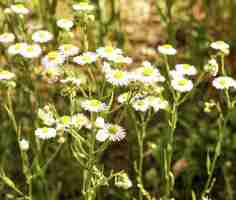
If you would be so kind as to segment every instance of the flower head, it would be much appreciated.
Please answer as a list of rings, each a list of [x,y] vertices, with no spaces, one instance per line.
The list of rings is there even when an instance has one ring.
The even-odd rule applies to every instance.
[[[130,76],[129,76],[128,72],[116,69],[117,70],[110,70],[106,73],[105,77],[106,75],[106,80],[113,85],[118,86],[126,86],[128,85],[130,80]]]
[[[173,49],[173,46],[169,44],[164,44],[166,45],[162,45],[158,47],[159,54],[160,53],[164,55],[174,55],[178,52],[177,51],[174,47]]]
[[[187,64],[177,64],[175,67],[177,72],[178,72],[184,75],[190,75],[188,76],[196,75],[197,73],[197,71],[195,67],[191,65]]]
[[[112,61],[118,56],[122,54],[122,50],[117,48],[114,48],[110,46],[106,46],[108,47],[101,47],[96,50],[97,54],[102,58],[105,58],[111,61]]]
[[[44,109],[39,109],[38,112],[38,117],[43,121],[44,125],[50,126],[54,125],[56,121],[54,117],[52,112],[48,111],[47,111]]]
[[[44,30],[39,30],[41,31],[38,31],[34,33],[33,32],[32,39],[33,41],[37,43],[46,43],[52,40],[53,38],[53,34],[49,32]]]
[[[53,67],[51,68],[58,67],[60,65],[64,63],[65,59],[64,55],[61,53],[57,51],[53,51],[49,52],[45,57],[43,57],[41,62],[44,67],[46,68],[50,68]]]
[[[4,44],[8,44],[14,42],[15,38],[14,34],[10,33],[4,33],[0,35],[0,43]]]
[[[94,10],[94,6],[93,5],[86,2],[83,2],[75,4],[72,6],[75,11],[80,12],[90,12]]]
[[[10,80],[14,78],[15,78],[15,74],[10,72],[6,70],[0,70],[0,80]]]
[[[105,127],[99,130],[96,135],[96,139],[101,142],[102,142],[108,139],[111,141],[119,141],[125,138],[125,134],[126,135],[124,130],[121,126],[114,124],[106,124]]]
[[[97,54],[93,52],[86,52],[81,55],[76,57],[74,57],[73,61],[78,64],[81,65],[90,64],[95,63],[97,58]]]
[[[16,44],[9,46],[8,50],[8,54],[12,55],[16,55],[21,53],[26,47],[27,49],[27,43],[16,43]]]
[[[88,111],[91,112],[99,112],[103,111],[107,108],[106,104],[98,100],[94,99],[90,100],[85,100],[81,102],[81,105],[83,109]]]
[[[208,73],[213,76],[216,76],[218,72],[219,68],[219,66],[216,60],[217,59],[212,58],[212,60],[211,58],[205,66],[204,65],[204,70]]]
[[[60,28],[65,30],[68,31],[72,28],[74,24],[72,20],[64,19],[60,19],[58,20],[57,21],[57,26],[60,27]]]
[[[49,128],[45,127],[43,128],[37,128],[35,131],[35,135],[39,138],[43,140],[45,140],[56,137],[56,129],[52,128]]]
[[[71,125],[79,129],[83,128],[83,127],[87,128],[91,128],[91,124],[89,120],[85,115],[81,113],[78,113],[76,114],[71,117]]]
[[[230,46],[226,43],[223,41],[218,41],[211,43],[210,47],[216,50],[218,50],[225,54],[228,54],[229,52],[229,50]]]
[[[25,139],[21,139],[19,142],[20,149],[23,151],[27,151],[29,148],[29,141]]]
[[[142,112],[146,112],[150,107],[150,105],[147,99],[143,98],[145,99],[139,99],[135,100],[132,102],[132,106],[134,109],[134,110]]]
[[[79,48],[71,44],[63,44],[65,45],[61,45],[59,48],[59,51],[66,57],[74,56],[78,54],[79,52]]]
[[[179,77],[177,78],[176,78],[171,81],[171,85],[176,91],[183,92],[187,92],[191,90],[192,90],[193,86],[193,85],[192,81],[183,77],[181,77],[183,78]]]
[[[216,78],[215,78],[212,83],[213,86],[217,89],[223,90],[224,89],[229,89],[231,87],[236,88],[236,82],[233,78],[226,76],[221,76]]]
[[[21,55],[26,58],[37,58],[41,55],[42,51],[41,47],[37,44],[33,44],[31,45],[27,45],[26,48],[22,48],[20,52],[20,56]]]
[[[15,5],[11,5],[10,9],[15,13],[17,14],[26,15],[30,12],[28,8],[27,8],[22,4],[13,4]]]

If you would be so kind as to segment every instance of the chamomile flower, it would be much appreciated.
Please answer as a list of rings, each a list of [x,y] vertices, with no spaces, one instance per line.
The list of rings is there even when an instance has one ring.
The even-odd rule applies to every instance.
[[[184,75],[190,75],[188,76],[196,75],[197,73],[197,71],[195,67],[191,65],[187,64],[178,64],[175,66],[176,70],[177,71],[183,74]]]
[[[0,80],[10,80],[15,78],[15,74],[5,70],[0,70]]]
[[[148,101],[146,100],[148,99],[136,99],[138,100],[134,100],[132,103],[132,108],[133,106],[134,110],[138,111],[145,112],[150,108],[150,105]]]
[[[53,34],[49,32],[44,30],[39,30],[41,31],[38,31],[32,34],[32,40],[37,43],[46,43],[52,40],[53,38]]]
[[[57,119],[56,126],[56,130],[61,131],[66,131],[71,125],[71,117],[66,115],[64,115]]]
[[[115,124],[106,124],[104,128],[99,130],[96,135],[96,139],[101,142],[102,142],[108,139],[111,141],[119,141],[125,138],[126,134],[124,129],[120,126]]]
[[[216,60],[217,59],[212,58],[212,60],[211,58],[205,66],[204,65],[204,70],[208,73],[213,76],[216,76],[218,72],[219,68],[219,66]]]
[[[81,80],[77,78],[73,77],[68,77],[65,79],[61,80],[61,83],[67,83],[72,84],[78,87],[80,86],[81,82]]]
[[[108,73],[112,70],[111,66],[108,62],[104,62],[102,66],[102,70],[101,68],[102,72],[107,73]]]
[[[78,12],[90,12],[94,10],[94,6],[93,5],[86,2],[83,2],[79,3],[72,5],[73,9]]]
[[[144,83],[151,84],[157,82],[164,82],[165,80],[165,78],[160,74],[159,70],[155,68],[152,66],[146,66],[139,68],[137,70],[136,69],[134,74],[133,72],[134,77],[137,77],[137,81],[138,80]]]
[[[72,28],[74,24],[72,20],[64,19],[61,19],[57,20],[57,25],[58,27],[67,31],[68,31]]]
[[[95,121],[95,126],[96,128],[100,128],[100,129],[104,128],[106,123],[105,122],[104,118],[102,117],[97,117]]]
[[[128,72],[116,69],[117,70],[112,70],[108,71],[105,75],[107,81],[113,85],[118,86],[126,86],[128,85],[130,80]]]
[[[12,4],[10,8],[14,13],[22,15],[26,15],[29,14],[30,10],[27,8],[22,4],[14,4],[13,6]]]
[[[29,141],[25,139],[21,139],[19,142],[20,149],[23,151],[27,151],[29,148]]]
[[[35,131],[35,135],[40,139],[45,140],[56,137],[56,129],[52,128],[49,128],[46,127],[42,128],[37,128]]]
[[[223,41],[218,41],[211,43],[210,47],[216,50],[218,50],[226,54],[230,53],[229,52],[229,50],[230,46],[226,43]]]
[[[236,82],[233,78],[226,76],[222,76],[215,78],[212,83],[213,86],[217,89],[223,90],[224,89],[229,89],[231,87],[235,88],[236,86]]]
[[[172,79],[180,78],[184,78],[184,74],[179,71],[175,70],[171,70],[170,69],[169,74]]]
[[[44,125],[50,126],[54,125],[56,121],[53,115],[50,111],[48,112],[43,109],[39,109],[38,111],[38,115],[39,119],[41,119],[43,121]]]
[[[164,44],[166,45],[162,45],[158,47],[159,54],[160,53],[164,55],[174,55],[178,52],[177,51],[173,46],[169,44]]]
[[[120,64],[131,64],[133,62],[132,58],[128,57],[126,57],[120,54],[117,54],[111,57],[109,57],[109,60],[115,63]]]
[[[91,124],[89,120],[84,114],[80,113],[76,114],[71,117],[71,125],[73,125],[75,127],[80,129],[84,127],[89,129],[91,128]]]
[[[78,54],[79,52],[79,48],[71,44],[66,44],[62,45],[58,48],[61,53],[66,57],[74,56]]]
[[[113,59],[117,56],[122,54],[122,50],[118,48],[114,48],[110,46],[106,46],[108,47],[101,47],[96,50],[97,54],[102,58],[105,58],[112,61],[112,59]]]
[[[41,62],[44,67],[47,68],[52,68],[57,67],[62,64],[64,63],[65,59],[64,55],[61,53],[57,51],[53,51],[49,52],[45,57],[43,57]]]
[[[118,96],[117,101],[121,104],[127,103],[130,99],[131,97],[130,98],[130,93],[128,92],[126,92]]]
[[[16,44],[9,46],[8,50],[8,54],[12,55],[16,55],[23,51],[23,49],[27,48],[27,43],[16,43]]]
[[[90,99],[92,100],[85,100],[81,102],[81,107],[85,110],[89,111],[90,112],[99,112],[104,111],[107,107],[108,106],[104,103],[100,101],[95,99]]]
[[[40,46],[36,44],[31,44],[33,45],[26,45],[28,46],[20,51],[20,55],[21,55],[26,58],[37,58],[41,55],[42,51],[41,47]]]
[[[4,44],[8,44],[14,42],[15,38],[14,34],[10,33],[4,33],[0,35],[0,43]]]
[[[156,112],[161,109],[165,109],[169,106],[168,101],[165,100],[160,98],[161,97],[149,96],[144,99],[148,102],[148,103],[154,110]]]
[[[93,52],[86,52],[81,55],[73,58],[73,61],[78,64],[80,65],[91,64],[96,62],[97,58],[97,54]]]
[[[193,85],[192,81],[183,77],[181,77],[183,78],[180,77],[176,78],[171,81],[171,85],[176,91],[183,92],[187,92],[192,90],[193,86]]]

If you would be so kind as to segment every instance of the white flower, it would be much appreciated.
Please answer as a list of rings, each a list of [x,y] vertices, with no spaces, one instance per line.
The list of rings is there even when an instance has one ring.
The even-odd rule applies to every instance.
[[[191,80],[184,78],[179,77],[174,79],[171,82],[171,86],[176,90],[180,92],[187,92],[191,90],[192,90],[193,86],[193,84]]]
[[[56,121],[53,115],[50,111],[48,112],[47,112],[43,109],[39,109],[38,112],[38,117],[42,120],[45,125],[50,126],[54,125]]]
[[[215,78],[212,83],[213,86],[217,89],[222,89],[220,90],[226,89],[230,89],[228,88],[232,87],[236,88],[236,82],[233,78],[226,76],[221,76],[216,78]]]
[[[5,70],[0,70],[0,80],[10,80],[14,78],[15,78],[15,74]]]
[[[53,51],[49,52],[45,57],[43,57],[41,62],[44,67],[47,68],[53,68],[57,67],[62,64],[64,63],[65,59],[64,55],[61,53],[57,51]]]
[[[27,45],[27,47],[22,49],[21,48],[20,55],[21,55],[26,58],[37,58],[41,55],[42,51],[41,47],[39,45],[35,44],[31,45]]]
[[[197,71],[195,67],[191,65],[187,64],[178,64],[175,66],[176,70],[177,71],[183,74],[184,75],[190,75],[190,76],[198,74],[197,73]]]
[[[115,57],[122,54],[122,50],[118,48],[114,48],[110,46],[106,46],[108,47],[101,47],[96,50],[97,54],[102,58],[105,58],[112,61]]]
[[[128,92],[126,92],[122,94],[118,96],[118,97],[117,101],[121,104],[127,103],[129,101],[130,97],[130,93]]]
[[[133,62],[132,58],[123,56],[124,55],[118,54],[116,54],[114,55],[110,57],[109,56],[109,60],[115,63],[120,64],[131,64]]]
[[[7,44],[14,42],[15,38],[14,34],[10,33],[4,33],[0,35],[0,43]]]
[[[71,77],[67,77],[67,78],[60,81],[62,83],[69,83],[73,84],[78,87],[80,86],[81,82],[81,80],[77,78]]]
[[[95,63],[97,58],[97,54],[93,52],[86,52],[81,55],[76,57],[74,57],[73,61],[78,64],[81,65],[90,64]]]
[[[23,49],[27,48],[27,43],[16,43],[16,44],[9,46],[8,50],[8,54],[12,55],[16,55],[23,51]]]
[[[89,12],[94,10],[94,6],[88,3],[84,2],[75,4],[72,6],[75,11],[82,12]]]
[[[78,113],[76,114],[71,117],[71,125],[75,126],[75,127],[80,129],[84,127],[89,129],[91,125],[90,121],[88,119],[84,114]]]
[[[95,126],[96,128],[100,128],[101,129],[105,127],[105,121],[103,117],[97,117],[95,121]]]
[[[102,72],[107,73],[109,73],[112,69],[109,63],[105,62],[104,62],[102,66]]]
[[[161,97],[149,96],[144,99],[148,102],[148,103],[154,110],[156,112],[161,109],[165,109],[167,108],[169,104],[168,105],[168,101],[165,100],[160,98]]]
[[[132,104],[133,108],[137,111],[145,112],[150,108],[150,104],[149,103],[147,100],[148,99],[138,99],[132,102]]]
[[[147,66],[142,67],[137,69],[133,74],[133,78],[140,81],[144,83],[151,84],[157,82],[164,82],[165,80],[165,78],[160,74],[159,70],[155,68],[152,66],[147,65]]]
[[[52,128],[49,128],[45,127],[43,128],[37,128],[35,131],[35,135],[39,138],[43,140],[44,140],[56,137],[56,129]]]
[[[128,72],[116,69],[117,70],[112,70],[108,71],[105,75],[106,76],[106,80],[113,85],[118,86],[127,86],[129,83],[130,78]]]
[[[170,69],[169,74],[172,79],[180,78],[184,78],[184,74],[179,71],[175,70],[171,70]]]
[[[83,109],[88,111],[91,112],[99,112],[103,111],[107,108],[106,104],[98,100],[94,99],[90,100],[85,100],[81,102],[81,105]]]
[[[216,60],[217,59],[212,58],[214,59],[210,59],[206,65],[204,66],[204,70],[209,73],[213,76],[216,76],[218,72],[219,68],[219,66]]]
[[[28,8],[24,7],[24,5],[20,4],[14,4],[16,5],[11,5],[11,7],[10,7],[13,12],[17,14],[26,15],[30,12]]]
[[[159,46],[158,49],[159,53],[163,54],[164,55],[174,55],[178,52],[177,51],[174,47],[173,49],[173,46],[169,44],[164,44],[166,45]]]
[[[125,134],[126,135],[124,130],[121,126],[114,124],[106,124],[104,128],[99,130],[96,135],[96,139],[101,142],[106,141],[104,140],[109,139],[111,141],[119,141],[125,138]]]
[[[29,144],[28,140],[24,139],[21,139],[19,142],[20,149],[23,151],[27,151],[29,148]]]
[[[71,44],[63,44],[65,45],[61,45],[59,48],[59,51],[66,57],[74,56],[79,53],[79,48]]]
[[[226,54],[230,53],[229,52],[229,50],[230,46],[226,43],[223,41],[218,41],[211,43],[210,47],[216,50],[219,50]]]
[[[63,116],[57,119],[56,126],[56,130],[61,131],[66,131],[71,125],[71,117],[66,115]]]
[[[37,43],[46,43],[52,40],[53,38],[53,34],[49,32],[44,30],[39,30],[41,31],[38,31],[34,33],[33,32],[32,39],[33,41]]]
[[[115,178],[115,185],[120,188],[126,189],[130,189],[128,188],[132,187],[132,181],[131,181],[126,173],[123,173],[121,174]]]
[[[60,19],[58,20],[57,21],[57,26],[63,29],[68,31],[72,28],[74,24],[72,20],[64,19]]]

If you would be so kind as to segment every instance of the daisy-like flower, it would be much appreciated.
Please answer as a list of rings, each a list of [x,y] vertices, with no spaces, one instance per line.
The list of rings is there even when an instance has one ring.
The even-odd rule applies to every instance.
[[[57,25],[58,27],[67,31],[68,31],[72,28],[74,24],[72,20],[64,19],[61,19],[57,20]]]
[[[134,100],[132,103],[132,107],[137,111],[146,112],[150,107],[150,105],[148,101],[146,100],[148,99],[136,99],[138,100]]]
[[[206,65],[204,66],[204,70],[208,73],[213,76],[216,76],[218,72],[219,68],[219,66],[216,60],[217,59],[212,58],[214,59],[210,59]]]
[[[30,12],[28,8],[27,8],[22,4],[14,4],[13,6],[12,4],[10,8],[14,13],[24,15],[30,14],[28,13]]]
[[[49,32],[44,30],[39,30],[41,31],[38,31],[34,33],[33,32],[32,39],[33,41],[37,43],[46,43],[52,40],[53,38],[53,34]]]
[[[103,73],[107,73],[111,71],[112,69],[110,64],[106,62],[104,62],[102,66],[102,69],[101,69]]]
[[[106,124],[104,128],[99,130],[96,135],[96,139],[101,142],[102,142],[108,139],[111,141],[119,141],[125,138],[126,134],[124,129],[120,126],[115,124]]]
[[[113,85],[118,86],[127,86],[129,84],[130,78],[128,72],[116,69],[117,70],[109,70],[105,75],[107,81]]]
[[[187,92],[191,90],[192,90],[193,86],[193,85],[192,81],[183,77],[181,77],[183,78],[179,77],[177,78],[176,78],[171,81],[171,85],[176,91],[183,92]]]
[[[5,70],[0,70],[0,80],[10,80],[14,78],[15,78],[15,74]]]
[[[81,82],[81,80],[77,78],[73,77],[67,77],[67,78],[60,81],[62,83],[69,83],[74,85],[78,87],[80,86]]]
[[[197,73],[197,71],[195,67],[191,65],[187,64],[178,64],[175,66],[176,70],[177,71],[183,74],[184,75],[190,75],[188,76],[196,75]]]
[[[37,58],[41,55],[42,51],[41,47],[39,45],[35,44],[31,45],[27,45],[27,47],[22,49],[21,48],[20,55],[21,55],[26,58]]]
[[[64,63],[65,59],[64,55],[60,52],[56,51],[52,51],[50,52],[44,57],[43,57],[41,62],[44,67],[47,68],[53,68],[57,67],[62,64]]]
[[[63,44],[65,45],[61,45],[59,48],[59,51],[66,57],[74,56],[78,54],[79,52],[79,48],[71,44]]]
[[[84,127],[89,129],[91,128],[91,124],[89,120],[84,114],[80,113],[76,114],[71,117],[71,125],[79,129],[83,128]]]
[[[111,57],[109,57],[109,60],[115,63],[120,64],[131,64],[133,62],[132,58],[128,57],[126,57],[120,54],[117,54]]]
[[[226,43],[223,41],[218,41],[211,43],[210,47],[216,50],[218,50],[226,54],[230,53],[229,52],[229,50],[230,46]]]
[[[215,78],[212,83],[213,86],[217,89],[223,90],[225,89],[229,89],[231,87],[236,88],[236,82],[233,78],[226,76],[221,76],[216,78]]]
[[[50,111],[48,112],[47,112],[43,109],[39,109],[38,112],[38,117],[42,120],[45,125],[50,126],[54,125],[56,121],[53,115]]]
[[[35,131],[35,135],[39,138],[43,140],[45,140],[56,137],[56,129],[52,128],[49,128],[45,127],[43,128],[37,128]]]
[[[184,78],[184,74],[179,71],[175,70],[171,70],[170,69],[169,74],[172,79],[180,78]]]
[[[21,139],[19,142],[20,149],[23,151],[27,151],[29,148],[29,141],[25,139]]]
[[[72,5],[73,9],[78,12],[90,12],[94,10],[94,6],[93,5],[86,2],[83,2],[79,3]]]
[[[127,103],[129,101],[130,97],[130,93],[128,92],[126,92],[118,96],[117,101],[121,104]]]
[[[56,130],[61,131],[66,131],[71,125],[71,117],[66,115],[64,116],[63,116],[58,119],[57,118],[56,126]]]
[[[168,101],[165,100],[160,98],[161,97],[149,96],[144,99],[148,102],[148,103],[154,110],[156,112],[161,109],[165,109],[169,106]]]
[[[85,100],[81,102],[81,107],[85,110],[89,111],[90,112],[99,112],[104,111],[107,107],[108,106],[104,103],[100,101],[95,99],[90,99],[92,100]]]
[[[101,47],[96,50],[97,54],[102,58],[105,58],[112,61],[115,57],[122,54],[122,50],[118,48],[114,48],[110,46],[106,46],[108,47]]]
[[[169,44],[164,44],[166,45],[162,45],[158,47],[159,54],[160,53],[164,55],[174,55],[178,52],[177,51],[173,46]]]
[[[73,61],[78,64],[81,65],[90,64],[95,63],[97,58],[97,54],[93,52],[86,52],[81,55],[73,58]]]
[[[27,43],[16,43],[16,44],[9,46],[8,50],[8,54],[12,55],[16,55],[23,51],[23,49],[27,48]]]
[[[104,128],[106,123],[105,122],[104,118],[102,117],[97,117],[95,121],[95,126],[96,128],[100,128],[100,129]]]
[[[139,68],[136,70],[135,69],[135,73],[133,73],[134,78],[137,77],[137,81],[138,80],[145,83],[150,84],[157,82],[164,82],[165,80],[165,78],[160,74],[159,70],[150,65],[151,66],[146,66]]]
[[[14,42],[15,38],[14,34],[10,33],[4,33],[0,35],[0,43],[4,44],[8,44]]]

